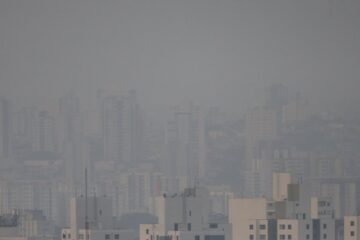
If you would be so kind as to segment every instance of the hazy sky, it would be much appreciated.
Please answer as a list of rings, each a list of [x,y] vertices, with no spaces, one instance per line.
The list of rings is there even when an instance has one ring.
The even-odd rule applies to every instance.
[[[306,95],[318,106],[356,107],[360,100],[360,2],[355,0],[71,0],[0,0],[0,95],[45,105],[53,102],[65,90],[73,88],[86,100],[92,99],[97,88],[107,89],[112,93],[122,92],[130,88],[136,88],[140,99],[146,107],[162,108],[170,104],[185,102],[189,99],[208,105],[226,106],[229,110],[240,111],[260,100],[265,86],[271,83],[284,82],[293,90],[305,91]]]

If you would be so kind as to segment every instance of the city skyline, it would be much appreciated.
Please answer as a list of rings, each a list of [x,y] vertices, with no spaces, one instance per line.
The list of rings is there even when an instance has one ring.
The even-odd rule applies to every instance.
[[[0,240],[311,240],[360,240],[360,235],[360,41],[360,0],[70,0],[0,0]]]

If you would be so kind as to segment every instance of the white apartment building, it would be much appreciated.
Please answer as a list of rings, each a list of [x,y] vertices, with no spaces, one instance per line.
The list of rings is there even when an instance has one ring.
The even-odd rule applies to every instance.
[[[278,219],[277,222],[277,239],[282,240],[294,240],[307,239],[305,240],[313,239],[312,226],[312,221],[310,220],[287,219]]]
[[[329,240],[337,240],[341,239],[341,221],[335,219],[335,211],[331,199],[326,197],[312,197],[309,188],[302,184],[293,184],[289,175],[276,173],[273,177],[273,198],[275,199],[270,200],[266,198],[250,198],[230,199],[229,206],[229,221],[232,225],[232,232],[233,240]]]

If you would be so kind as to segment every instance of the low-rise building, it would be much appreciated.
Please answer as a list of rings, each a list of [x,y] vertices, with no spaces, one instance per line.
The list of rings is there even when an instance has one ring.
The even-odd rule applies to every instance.
[[[70,202],[70,226],[61,230],[61,240],[119,240],[117,239],[125,240],[130,240],[135,239],[136,235],[133,230],[115,229],[112,212],[112,205],[111,198],[105,196],[97,197],[90,197],[86,198],[83,196],[72,198]]]
[[[139,230],[140,240],[158,240],[162,239],[185,240],[231,240],[231,228],[229,224],[209,223],[210,206],[209,201],[209,195],[206,189],[198,188],[187,188],[183,193],[170,196],[164,195],[156,199],[157,209],[158,224],[141,224]]]
[[[344,240],[360,240],[360,216],[345,216],[344,219]]]

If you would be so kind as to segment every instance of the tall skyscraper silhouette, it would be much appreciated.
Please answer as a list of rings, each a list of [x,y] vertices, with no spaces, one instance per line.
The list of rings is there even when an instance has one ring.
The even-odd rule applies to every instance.
[[[5,99],[0,98],[0,159],[2,164],[5,163],[9,163],[11,155],[12,147],[11,148],[12,138],[12,134],[11,130],[12,128],[11,121],[12,123],[11,116],[11,106],[9,101]]]
[[[118,96],[110,96],[102,99],[102,117],[101,121],[102,123],[102,134],[104,153],[104,160],[113,162],[118,163],[122,161],[122,139],[121,124],[122,118],[121,113],[122,105],[121,101]]]
[[[163,167],[163,171],[171,176],[186,177],[189,185],[194,184],[195,178],[202,177],[205,175],[206,156],[206,148],[204,128],[204,119],[199,108],[196,107],[191,104],[188,110],[186,110],[179,108],[175,108],[172,119],[168,123],[166,136],[167,154]]]
[[[83,125],[81,117],[80,106],[80,101],[78,97],[72,92],[68,93],[60,99],[60,125],[61,127],[59,132],[61,135],[60,139],[61,143],[61,153],[63,154],[65,166],[65,179],[69,186],[76,188],[76,186],[81,185],[83,181],[83,170],[87,161],[83,151],[84,149]]]
[[[102,134],[104,150],[104,159],[107,161],[113,161],[116,163],[136,163],[144,160],[143,139],[143,122],[136,96],[136,92],[132,89],[125,97],[113,96],[105,97],[102,101],[101,119],[102,125]]]

